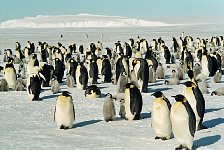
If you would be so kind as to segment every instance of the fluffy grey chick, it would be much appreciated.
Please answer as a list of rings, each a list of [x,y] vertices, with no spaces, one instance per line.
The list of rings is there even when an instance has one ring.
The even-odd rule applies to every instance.
[[[51,80],[51,90],[53,93],[54,94],[58,93],[60,89],[60,86],[56,78],[54,76]]]
[[[103,112],[104,119],[106,122],[113,121],[115,118],[116,113],[114,103],[113,101],[112,94],[108,93],[106,95],[105,101],[104,99]]]
[[[221,88],[218,88],[210,94],[213,96],[215,95],[219,96],[223,96],[224,94],[224,87],[219,87]]]

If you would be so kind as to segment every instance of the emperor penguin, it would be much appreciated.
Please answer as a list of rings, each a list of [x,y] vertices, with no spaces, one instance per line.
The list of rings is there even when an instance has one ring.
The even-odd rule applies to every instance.
[[[112,95],[113,94],[108,93],[107,92],[106,97],[104,101],[103,110],[103,115],[104,119],[106,122],[113,121],[115,118],[116,112],[114,102]]]
[[[87,87],[85,91],[85,97],[90,98],[99,98],[101,96],[101,92],[99,88],[95,85],[91,85]]]
[[[71,129],[73,126],[75,119],[75,111],[73,103],[73,101],[72,97],[68,91],[63,91],[62,94],[57,97],[57,99],[55,109],[54,116],[54,120],[59,128],[62,129]]]
[[[151,115],[152,122],[152,126],[154,130],[156,135],[155,139],[159,139],[166,140],[170,139],[171,135],[171,131],[172,131],[171,127],[170,114],[171,105],[169,101],[164,95],[161,91],[157,91],[151,95],[156,97],[156,98],[153,102],[152,110]]]
[[[194,77],[196,78],[198,74],[202,73],[201,72],[201,67],[197,62],[193,68]]]
[[[133,120],[138,120],[140,119],[140,115],[142,110],[143,101],[142,103],[142,96],[139,89],[132,83],[127,83],[126,86],[124,99],[125,113],[125,118],[130,121]]]
[[[191,107],[191,106],[188,101],[183,95],[179,94],[180,95],[173,96],[177,102],[172,105],[170,113],[170,117],[172,128],[172,132],[173,130],[174,137],[179,146],[180,147],[175,148],[175,150],[180,150],[184,149],[191,150],[193,146],[194,136],[196,129],[196,118],[193,110]]]
[[[92,59],[90,60],[89,69],[89,77],[91,81],[89,81],[93,84],[97,84],[98,76],[98,67],[96,62],[94,62],[96,61]]]
[[[40,100],[42,100],[39,97],[41,90],[41,83],[40,76],[37,74],[30,74],[27,79],[27,91],[28,97],[31,101]]]
[[[221,81],[222,76],[222,72],[219,70],[217,70],[213,78],[213,82],[216,83],[220,83]]]
[[[0,86],[0,91],[9,91],[8,83],[6,79],[1,79]]]
[[[191,106],[195,114],[196,120],[196,129],[198,130],[204,129],[208,128],[206,127],[202,124],[205,112],[205,101],[203,96],[200,90],[196,84],[190,81],[186,81],[188,82],[185,82],[185,87],[183,89],[183,94],[186,98]]]
[[[22,80],[17,80],[17,83],[15,89],[17,91],[25,91],[25,87]]]
[[[19,66],[19,70],[18,71],[19,77],[22,77],[20,78],[25,79],[26,78],[26,74],[25,69],[26,71],[25,65],[22,60],[21,62],[20,60]]]
[[[72,77],[69,73],[66,78],[67,78],[66,83],[69,88],[73,88],[75,86],[75,82],[73,76]]]
[[[84,90],[86,88],[88,81],[88,73],[86,68],[83,63],[84,62],[80,62],[78,66],[77,67],[76,72],[76,76],[77,88],[81,90]]]
[[[125,87],[128,82],[128,77],[126,72],[121,72],[121,73],[118,80],[117,85],[117,92],[120,93],[124,93],[125,91]]]
[[[153,65],[150,65],[149,68],[149,83],[155,83],[156,81],[156,73],[154,68]]]
[[[102,65],[101,74],[103,77],[103,82],[108,83],[110,83],[112,80],[112,71],[111,67],[112,69],[110,62],[110,61],[106,55],[103,56]]]
[[[9,63],[5,65],[5,72],[4,77],[6,80],[8,84],[9,89],[13,89],[14,91],[16,84],[16,78],[17,80],[16,75],[16,71],[13,64],[11,63]]]
[[[51,82],[51,92],[54,94],[58,93],[60,89],[60,86],[56,78],[57,77],[53,77],[50,82]]]
[[[223,96],[224,94],[224,87],[220,87],[220,88],[215,89],[217,90],[212,91],[211,96],[217,95],[218,96]]]
[[[57,78],[58,82],[60,83],[64,82],[62,80],[64,75],[65,67],[64,63],[58,58],[55,58],[55,67],[54,74]]]
[[[164,72],[165,72],[163,67],[161,63],[159,63],[157,68],[156,71],[156,77],[159,79],[164,79],[165,75]]]

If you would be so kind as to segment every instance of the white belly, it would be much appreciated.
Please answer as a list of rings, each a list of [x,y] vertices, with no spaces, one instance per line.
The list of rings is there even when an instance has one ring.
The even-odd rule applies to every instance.
[[[5,74],[5,78],[8,84],[9,88],[14,89],[15,89],[16,83],[16,75],[13,69],[9,68],[11,69],[6,69]]]
[[[193,137],[190,132],[189,127],[189,117],[187,112],[183,104],[179,105],[178,103],[175,103],[171,108],[171,112],[170,117],[172,125],[172,128],[175,139],[179,145],[182,145],[186,147],[186,146],[191,149],[193,144]]]
[[[169,110],[165,101],[159,102],[154,101],[151,114],[152,116],[152,126],[155,132],[156,136],[163,137],[167,137],[169,140],[171,133],[171,129],[170,114],[170,110]]]
[[[126,89],[125,92],[125,100],[124,104],[125,108],[125,114],[126,112],[125,117],[128,118],[126,119],[130,121],[134,119],[135,115],[134,113],[134,116],[131,112],[130,107],[130,93],[129,89]]]
[[[62,104],[59,102],[58,101],[56,105],[55,120],[59,128],[61,125],[68,126],[70,128],[72,128],[74,123],[74,115],[73,108],[72,104],[66,103],[66,105]]]

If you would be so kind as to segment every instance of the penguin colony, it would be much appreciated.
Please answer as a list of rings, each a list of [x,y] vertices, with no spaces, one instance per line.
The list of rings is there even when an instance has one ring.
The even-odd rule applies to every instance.
[[[169,140],[173,134],[178,146],[175,150],[186,149],[192,149],[195,131],[208,128],[203,125],[206,102],[203,96],[204,93],[208,93],[206,79],[213,77],[213,83],[220,83],[221,81],[224,54],[223,51],[224,41],[222,36],[209,39],[199,39],[195,40],[190,36],[180,37],[179,41],[174,37],[172,37],[172,45],[169,49],[162,38],[154,39],[150,42],[138,36],[136,40],[132,38],[123,43],[119,41],[114,44],[114,48],[103,48],[103,44],[99,41],[96,43],[90,43],[87,49],[82,45],[78,46],[74,43],[67,47],[59,42],[55,47],[45,42],[38,42],[37,49],[32,41],[27,41],[27,45],[23,49],[19,42],[16,42],[15,52],[10,49],[5,49],[3,60],[6,66],[0,66],[0,71],[4,74],[0,84],[0,91],[6,91],[13,90],[18,91],[22,91],[26,90],[28,97],[31,101],[41,100],[41,91],[43,87],[51,87],[52,94],[61,93],[57,98],[55,109],[54,119],[59,129],[72,129],[75,119],[75,109],[72,94],[67,91],[60,91],[60,86],[65,82],[68,88],[75,88],[86,91],[83,98],[93,99],[98,98],[105,97],[102,114],[106,122],[112,121],[116,118],[115,101],[120,103],[120,117],[128,121],[141,119],[141,113],[143,105],[142,93],[150,94],[150,84],[156,83],[156,80],[163,80],[165,85],[171,87],[183,83],[183,92],[176,95],[172,95],[176,101],[173,105],[160,90],[150,95],[155,97],[152,107],[152,126],[155,132],[155,139]],[[117,86],[117,93],[112,94],[108,92],[104,97],[97,85],[102,83],[109,83]],[[219,96],[224,95],[223,87],[211,92],[211,96],[217,95]],[[173,66],[171,77],[167,76],[166,69]],[[19,65],[19,70],[15,69],[14,65]],[[204,92],[203,88],[207,91]]]

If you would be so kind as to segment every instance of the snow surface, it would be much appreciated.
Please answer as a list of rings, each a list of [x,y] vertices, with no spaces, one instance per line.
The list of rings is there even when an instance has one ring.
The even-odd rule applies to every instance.
[[[88,99],[84,97],[84,92],[75,88],[67,88],[65,84],[61,85],[61,91],[67,90],[72,93],[76,114],[76,119],[74,123],[74,128],[69,130],[59,130],[53,120],[55,106],[56,102],[56,98],[60,93],[55,95],[50,92],[50,88],[44,88],[40,96],[43,100],[30,102],[25,91],[20,92],[14,91],[4,92],[0,92],[0,150],[21,150],[28,149],[39,150],[45,149],[49,150],[85,149],[140,149],[163,150],[173,150],[177,146],[174,138],[166,141],[154,140],[154,132],[151,126],[151,108],[154,97],[149,95],[158,90],[162,91],[173,104],[174,99],[170,96],[182,93],[183,84],[177,85],[163,85],[164,80],[157,80],[157,82],[149,84],[149,93],[143,93],[143,109],[141,114],[142,120],[132,121],[121,120],[118,115],[119,111],[119,103],[115,102],[117,115],[116,120],[108,123],[103,120],[103,103],[104,97],[96,99]],[[14,50],[16,41],[20,41],[23,48],[28,40],[36,43],[39,41],[45,41],[52,45],[56,45],[59,41],[66,46],[74,42],[78,45],[83,44],[85,49],[90,42],[97,42],[99,39],[103,44],[104,48],[108,46],[114,48],[114,43],[119,40],[126,41],[131,37],[135,39],[138,35],[143,38],[149,41],[153,38],[158,38],[161,36],[170,48],[171,36],[180,37],[183,30],[188,35],[195,37],[209,38],[214,35],[224,35],[223,26],[209,27],[211,26],[190,26],[186,27],[165,27],[143,28],[103,28],[82,28],[52,29],[0,29],[0,50],[7,48]],[[222,150],[224,142],[223,140],[224,132],[224,109],[223,96],[216,96],[212,97],[210,94],[204,94],[206,105],[206,111],[203,124],[210,128],[196,132],[194,142],[194,149],[201,150]],[[102,94],[109,92],[115,95],[116,91],[116,85],[108,84],[99,84]],[[213,83],[211,78],[208,79],[209,87],[209,92],[219,87],[224,86],[223,82],[224,78],[222,78],[222,83]],[[170,77],[171,69],[166,68],[166,79]],[[90,36],[87,38],[84,36],[86,33]],[[60,38],[60,34],[63,34],[63,38]],[[2,54],[0,60],[2,66]]]
[[[76,15],[65,15],[55,16],[43,15],[39,15],[35,17],[27,17],[20,19],[6,20],[8,21],[3,22],[0,24],[0,28],[52,28],[56,28],[75,27],[135,27],[156,26],[168,26],[179,25],[177,24],[170,24],[162,22],[156,21],[151,21],[143,19],[132,18],[115,16],[92,15],[90,15],[92,14],[80,14]]]

